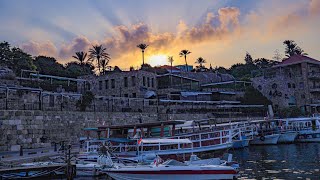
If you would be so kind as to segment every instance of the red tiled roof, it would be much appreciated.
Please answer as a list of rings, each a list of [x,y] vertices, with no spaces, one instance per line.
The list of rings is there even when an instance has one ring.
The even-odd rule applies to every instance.
[[[171,70],[171,66],[167,65],[164,65],[159,67],[162,68],[166,69]],[[181,71],[181,70],[173,66],[172,65],[172,70]]]
[[[289,65],[296,64],[304,62],[315,63],[320,64],[320,61],[306,56],[300,55],[294,55],[284,60],[278,64],[273,67],[285,66]]]

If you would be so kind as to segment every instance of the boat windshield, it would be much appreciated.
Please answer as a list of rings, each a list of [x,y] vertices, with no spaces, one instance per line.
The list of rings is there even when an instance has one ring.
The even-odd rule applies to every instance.
[[[178,166],[187,166],[187,165],[183,163],[176,160],[171,160],[173,159],[169,160],[168,160],[161,164],[163,165]]]

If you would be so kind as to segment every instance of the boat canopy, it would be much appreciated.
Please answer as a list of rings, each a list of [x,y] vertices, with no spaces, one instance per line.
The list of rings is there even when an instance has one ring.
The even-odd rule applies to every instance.
[[[193,144],[191,143],[193,142],[188,139],[143,139],[139,142],[146,144],[154,144],[158,143],[165,144],[177,144],[181,143],[188,144]]]
[[[125,138],[101,138],[99,139],[95,138],[91,138],[87,139],[86,137],[80,137],[80,141],[83,140],[85,141],[86,140],[93,142],[107,142],[105,141],[112,142],[123,143],[136,142],[136,140],[129,139]]]

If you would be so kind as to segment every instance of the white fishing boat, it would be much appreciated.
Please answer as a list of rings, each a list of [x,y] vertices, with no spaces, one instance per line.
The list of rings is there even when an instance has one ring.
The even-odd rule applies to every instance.
[[[254,145],[273,145],[278,143],[278,140],[280,136],[280,134],[273,134],[269,135],[265,135],[255,136],[250,143]]]
[[[277,125],[276,121],[272,120],[256,120],[254,121],[250,121],[250,124],[253,129],[253,133],[251,134],[252,138],[252,140],[250,143],[250,144],[255,145],[272,145],[277,144],[281,134],[278,129],[278,125]]]
[[[135,179],[144,180],[159,180],[178,179],[191,180],[198,179],[196,180],[209,179],[234,179],[238,174],[237,170],[231,166],[213,165],[189,164],[184,163],[174,160],[168,160],[162,163],[158,159],[151,165],[144,165],[126,166],[113,164],[112,161],[107,168],[100,169],[101,171],[109,176],[114,179],[119,180],[137,180]]]
[[[85,145],[84,152],[81,152],[78,158],[96,160],[98,156],[97,150],[100,145],[107,144],[111,152],[119,157],[128,159],[129,160],[136,157],[139,150],[139,143],[140,139],[143,139],[142,143],[147,143],[149,140],[148,146],[153,146],[150,142],[155,142],[154,139],[161,139],[159,143],[164,143],[165,139],[175,139],[177,142],[166,145],[164,144],[160,145],[163,149],[159,153],[157,149],[147,148],[143,151],[147,151],[151,154],[158,153],[161,155],[175,155],[179,152],[184,153],[188,152],[189,153],[209,151],[225,149],[232,147],[232,141],[231,132],[229,129],[215,130],[211,128],[201,129],[196,128],[177,132],[176,125],[184,123],[180,121],[165,121],[163,122],[145,123],[130,125],[108,126],[104,126],[96,128],[84,128],[88,135]],[[192,150],[182,146],[182,143],[178,141],[182,139],[191,139],[187,142],[191,141],[193,147]],[[98,134],[98,138],[94,140],[89,138],[89,132],[94,132]],[[105,138],[100,136],[105,135]],[[158,144],[156,144],[157,148]]]
[[[297,136],[295,140],[298,142],[320,142],[320,117],[314,116],[315,117],[299,118],[290,118],[282,120],[284,122],[283,126],[285,127],[283,128],[289,129],[297,133]]]
[[[293,143],[295,140],[298,134],[297,132],[283,132],[282,134],[281,132],[279,139],[278,138],[278,143]]]

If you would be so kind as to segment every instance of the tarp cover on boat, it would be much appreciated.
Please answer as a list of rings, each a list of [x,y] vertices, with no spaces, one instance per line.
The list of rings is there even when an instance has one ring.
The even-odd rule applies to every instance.
[[[141,143],[149,144],[147,143],[153,144],[151,143],[156,143],[171,144],[175,144],[182,143],[191,144],[192,142],[188,139],[143,139],[142,138]]]
[[[128,138],[107,138],[108,141],[122,143],[134,142],[137,140],[126,139]]]
[[[191,127],[195,126],[195,121],[191,120],[189,121],[184,121],[184,124],[179,124],[174,127],[177,129],[185,127]]]
[[[144,96],[144,98],[149,98],[157,96],[156,95],[155,91],[147,91]]]

